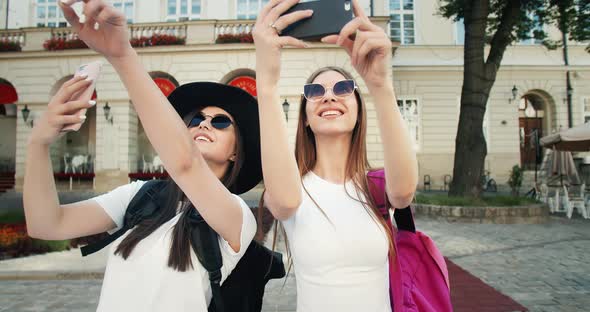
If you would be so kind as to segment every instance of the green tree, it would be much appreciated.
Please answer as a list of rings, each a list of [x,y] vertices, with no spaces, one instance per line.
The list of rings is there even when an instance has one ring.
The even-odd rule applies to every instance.
[[[515,41],[534,38],[542,41],[549,48],[564,47],[564,62],[567,60],[567,37],[579,41],[589,40],[588,18],[589,0],[439,0],[440,13],[443,17],[457,21],[463,21],[465,28],[464,57],[464,70],[459,122],[456,141],[453,175],[449,196],[480,197],[482,190],[480,182],[487,150],[482,125],[490,92],[495,81],[506,48]],[[560,40],[551,41],[542,25],[556,25],[564,35]],[[486,45],[489,45],[489,55],[485,53]]]

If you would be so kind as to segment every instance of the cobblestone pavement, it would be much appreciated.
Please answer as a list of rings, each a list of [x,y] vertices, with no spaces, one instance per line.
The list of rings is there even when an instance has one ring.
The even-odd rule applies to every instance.
[[[430,219],[417,219],[417,226],[432,237],[446,256],[465,269],[533,311],[588,311],[590,307],[590,236],[590,220],[573,219],[569,220],[559,217],[552,217],[549,223],[537,225],[509,225],[449,223]],[[0,281],[0,311],[95,311],[101,284],[101,280],[44,280],[42,281]],[[295,311],[296,301],[295,277],[290,276],[285,284],[284,280],[273,281],[268,285],[263,312],[282,312]]]
[[[418,227],[424,229],[436,242],[444,255],[463,268],[480,278],[487,283],[533,311],[590,311],[590,220],[575,219],[571,220],[553,216],[547,224],[531,225],[457,224],[439,222],[431,220],[418,220]]]

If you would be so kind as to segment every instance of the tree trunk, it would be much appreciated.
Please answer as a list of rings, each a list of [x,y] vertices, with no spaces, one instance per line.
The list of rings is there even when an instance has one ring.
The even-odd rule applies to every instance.
[[[489,91],[488,84],[485,80],[484,67],[485,28],[489,4],[486,0],[475,0],[467,4],[464,21],[465,25],[464,60],[464,71],[459,121],[456,139],[453,177],[450,187],[449,196],[460,196],[479,197],[481,192],[481,175],[487,149],[482,127]]]
[[[449,192],[449,196],[480,197],[482,191],[481,178],[487,153],[487,146],[483,132],[483,120],[489,95],[496,78],[503,54],[508,44],[512,41],[511,34],[521,8],[520,0],[508,0],[506,6],[503,10],[498,28],[492,39],[490,53],[486,62],[484,55],[486,28],[490,7],[489,0],[473,0],[465,2],[464,14],[465,31],[464,56],[464,71],[459,122],[457,132],[453,176]]]

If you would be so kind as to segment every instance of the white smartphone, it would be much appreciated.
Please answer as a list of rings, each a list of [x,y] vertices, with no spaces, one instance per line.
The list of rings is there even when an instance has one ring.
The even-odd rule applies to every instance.
[[[97,79],[99,75],[102,65],[102,61],[97,61],[81,65],[77,70],[74,76],[75,77],[81,76],[86,75],[89,77],[86,79],[92,79],[92,83],[85,89],[77,92],[73,94],[69,101],[76,101],[78,100],[86,102],[90,101],[95,89]],[[78,131],[83,123],[78,123],[64,126],[61,131],[64,132],[74,131]],[[82,109],[75,112],[71,112],[71,114],[80,115],[86,115],[86,109]]]

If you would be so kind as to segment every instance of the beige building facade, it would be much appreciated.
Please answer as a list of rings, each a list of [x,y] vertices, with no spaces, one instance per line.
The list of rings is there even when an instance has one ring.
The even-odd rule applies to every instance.
[[[399,107],[414,139],[419,162],[420,179],[429,174],[433,189],[443,187],[444,176],[452,174],[463,70],[462,26],[436,15],[437,0],[389,0],[361,2],[368,8],[373,4],[373,20],[388,31],[394,41],[400,42],[394,53],[392,70]],[[585,44],[571,42],[569,51],[570,67],[563,66],[562,51],[550,51],[535,42],[523,42],[508,47],[490,97],[484,123],[484,132],[488,145],[486,168],[499,183],[507,182],[509,169],[515,164],[530,165],[531,149],[528,139],[531,129],[538,129],[544,135],[568,126],[568,110],[566,102],[566,70],[571,72],[573,91],[572,117],[574,126],[590,120],[590,54],[584,51]],[[255,53],[253,44],[243,43],[220,44],[214,42],[219,34],[248,32],[253,22],[238,17],[252,18],[264,0],[195,1],[174,0],[167,1],[116,1],[134,23],[130,28],[133,37],[155,33],[166,33],[186,38],[186,44],[137,48],[146,69],[154,78],[162,77],[176,84],[198,81],[228,82],[237,77],[255,76]],[[40,16],[39,2],[43,2],[47,14],[50,4],[43,1],[11,1],[9,5],[21,14],[20,20],[8,14],[8,23],[13,28],[0,32],[0,37],[20,42],[23,52],[0,52],[0,84],[13,86],[18,98],[12,103],[3,103],[0,118],[0,165],[15,172],[17,191],[22,187],[27,140],[35,120],[42,114],[51,96],[75,71],[80,64],[103,58],[88,49],[49,51],[43,50],[43,41],[52,38],[72,36],[67,28],[37,27],[50,22],[59,27],[60,17]],[[79,132],[67,134],[54,145],[51,152],[54,170],[63,183],[59,186],[64,190],[71,188],[94,189],[100,193],[127,182],[138,174],[159,169],[151,167],[155,154],[146,138],[124,86],[111,66],[105,62],[96,90],[98,105],[89,111],[87,122]],[[375,166],[383,165],[382,148],[372,101],[362,80],[354,71],[345,52],[335,46],[313,43],[309,49],[286,49],[283,54],[280,86],[281,104],[287,99],[290,142],[294,142],[300,94],[307,78],[317,69],[324,66],[341,66],[355,75],[367,104],[369,124],[367,143],[370,162]],[[83,173],[92,173],[70,183],[74,156],[84,156],[84,168],[76,168]]]

